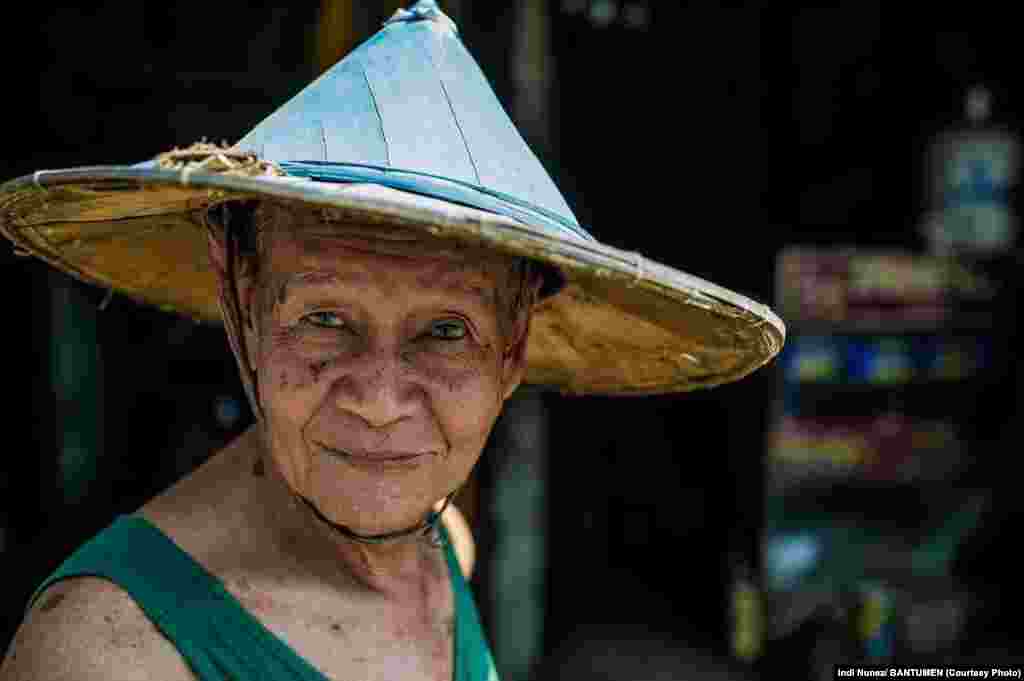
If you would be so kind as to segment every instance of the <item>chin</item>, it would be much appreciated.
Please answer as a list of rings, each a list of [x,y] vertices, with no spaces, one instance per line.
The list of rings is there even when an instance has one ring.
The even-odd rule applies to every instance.
[[[311,479],[309,489],[302,494],[327,518],[333,523],[343,525],[360,534],[380,534],[405,529],[423,521],[437,500],[444,497],[444,491],[436,495],[423,493],[421,485],[419,490],[411,489],[392,479],[383,480],[377,483],[369,482],[364,478],[359,485],[354,485],[351,477],[339,480],[333,477],[326,479]]]

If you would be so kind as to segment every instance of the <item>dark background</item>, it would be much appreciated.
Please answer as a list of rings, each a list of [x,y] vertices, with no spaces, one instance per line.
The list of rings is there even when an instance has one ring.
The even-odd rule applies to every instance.
[[[771,302],[775,255],[789,243],[922,247],[915,228],[924,208],[924,150],[935,134],[961,117],[964,90],[980,80],[994,88],[996,116],[1017,130],[1022,113],[1012,21],[972,7],[941,17],[931,6],[910,15],[883,14],[880,3],[859,2],[793,12],[762,5],[638,3],[648,20],[631,26],[620,13],[606,24],[595,20],[590,3],[550,0],[552,134],[536,148],[583,225],[602,241],[646,255],[764,302]],[[581,624],[615,623],[662,631],[718,656],[728,654],[727,557],[738,551],[754,557],[761,522],[763,433],[774,386],[771,367],[743,381],[705,393],[638,399],[544,397],[550,428],[546,650],[553,659]],[[286,7],[236,2],[136,3],[112,0],[84,10],[22,3],[0,50],[5,68],[3,180],[51,167],[137,162],[201,138],[234,141],[316,75],[318,2],[292,2]],[[43,266],[0,249],[5,310],[7,448],[0,462],[0,508],[13,532],[0,561],[5,579],[0,601],[0,633],[13,633],[28,593],[68,552],[119,513],[131,511],[235,434],[216,423],[212,402],[219,394],[243,398],[222,332],[150,311],[116,295],[99,317],[105,439],[99,479],[86,501],[68,510],[53,485],[56,419],[49,373],[51,286],[55,281],[95,305],[104,294],[47,273]],[[452,9],[466,43],[506,104],[513,97],[512,30],[517,4],[479,0]],[[366,37],[396,3],[361,10],[354,37]],[[1015,423],[1009,418],[992,438],[1012,443]],[[1006,501],[999,519],[1017,511]]]

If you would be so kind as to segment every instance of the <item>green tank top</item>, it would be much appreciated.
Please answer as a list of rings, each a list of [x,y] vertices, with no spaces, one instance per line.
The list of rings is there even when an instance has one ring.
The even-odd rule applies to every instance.
[[[80,576],[105,577],[126,591],[168,640],[172,642],[201,681],[328,681],[322,674],[284,642],[255,619],[226,589],[222,582],[197,563],[158,528],[139,515],[121,515],[104,530],[83,545],[37,588],[30,600],[29,607],[48,586],[62,579]],[[454,681],[497,681],[498,678],[471,592],[461,572],[445,528],[440,525],[455,601],[455,626]]]

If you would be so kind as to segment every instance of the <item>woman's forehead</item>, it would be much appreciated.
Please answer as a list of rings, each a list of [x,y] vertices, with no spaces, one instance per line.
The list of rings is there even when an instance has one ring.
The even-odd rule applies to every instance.
[[[272,244],[266,251],[272,269],[279,272],[317,271],[367,271],[454,276],[492,281],[511,266],[511,259],[455,247],[447,242],[411,234],[406,238],[382,238],[370,231],[325,232],[318,230],[305,230],[297,233],[276,234],[271,238]]]
[[[497,287],[490,281],[465,278],[454,272],[443,272],[438,276],[423,274],[415,278],[395,276],[393,272],[379,269],[369,270],[324,268],[279,275],[271,278],[268,284],[277,303],[284,305],[294,298],[301,300],[309,296],[318,297],[322,292],[328,295],[339,288],[350,292],[362,290],[361,297],[370,289],[392,297],[397,296],[402,299],[427,299],[436,300],[440,297],[447,300],[469,302],[490,309],[497,307]]]
[[[508,284],[513,259],[484,251],[464,247],[411,230],[391,228],[382,230],[374,226],[351,223],[333,224],[307,222],[290,224],[288,229],[270,228],[263,233],[262,256],[265,282],[272,289],[268,292],[281,303],[300,291],[336,286],[374,286],[428,291],[432,292],[445,291],[455,295],[471,295],[493,306],[497,289]]]
[[[478,264],[510,264],[510,258],[448,239],[443,239],[413,228],[387,224],[371,224],[344,217],[328,209],[296,207],[265,203],[256,210],[256,227],[264,244],[269,241],[286,247],[291,255],[345,254],[346,249],[358,253],[443,259],[455,262]]]

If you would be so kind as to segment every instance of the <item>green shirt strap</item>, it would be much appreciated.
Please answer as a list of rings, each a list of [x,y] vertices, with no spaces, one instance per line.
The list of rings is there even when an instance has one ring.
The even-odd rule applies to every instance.
[[[141,515],[120,515],[109,527],[84,544],[38,587],[30,600],[29,607],[47,587],[60,580],[84,575],[108,579],[124,589],[168,640],[174,644],[201,681],[327,681],[323,675],[277,636],[265,628],[224,588],[223,584]],[[441,532],[455,600],[455,681],[499,681],[480,622],[471,591],[462,574],[446,530],[441,526]]]

